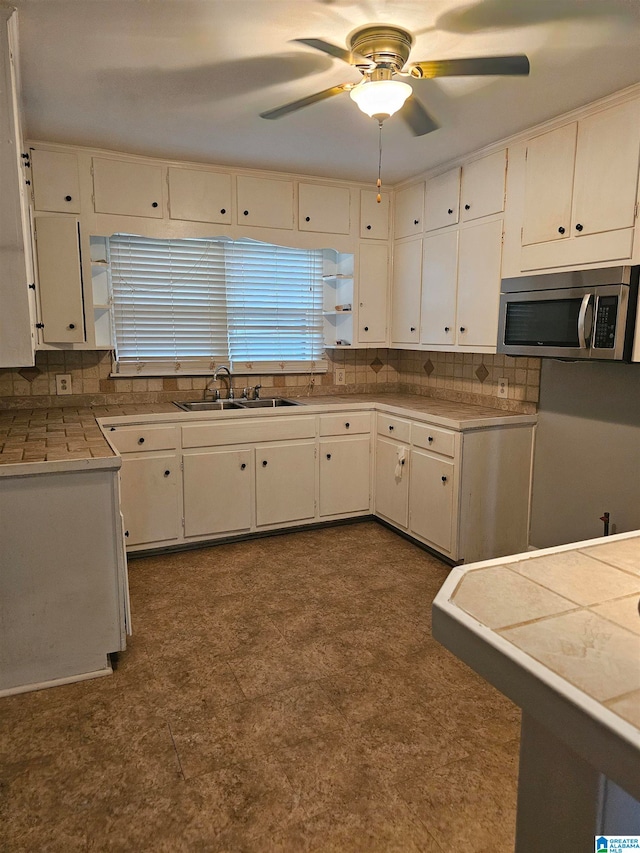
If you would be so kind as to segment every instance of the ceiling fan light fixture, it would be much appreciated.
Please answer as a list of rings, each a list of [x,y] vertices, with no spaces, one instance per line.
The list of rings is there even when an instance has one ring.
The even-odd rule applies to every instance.
[[[350,96],[364,113],[381,121],[397,112],[412,93],[412,87],[406,83],[394,80],[366,80],[350,90]]]

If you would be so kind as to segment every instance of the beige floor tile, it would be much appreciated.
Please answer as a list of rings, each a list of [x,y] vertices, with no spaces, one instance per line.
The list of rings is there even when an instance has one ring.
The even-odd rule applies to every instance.
[[[591,607],[590,610],[626,629],[632,631],[633,633],[640,634],[640,597],[636,594],[599,605]]]
[[[582,553],[592,557],[636,575],[640,575],[640,537],[632,537],[628,539],[593,546],[583,549]]]

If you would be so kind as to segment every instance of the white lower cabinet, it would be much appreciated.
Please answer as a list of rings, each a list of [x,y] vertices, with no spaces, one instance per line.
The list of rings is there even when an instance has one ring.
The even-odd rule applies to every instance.
[[[184,533],[185,538],[248,531],[252,524],[252,507],[253,455],[249,448],[220,448],[206,451],[186,451],[183,456]]]
[[[413,447],[411,454],[409,499],[410,512],[409,523],[409,531],[426,540],[439,550],[450,553],[452,549],[453,537],[455,482],[455,467],[453,462]]]
[[[409,473],[409,449],[405,444],[379,436],[376,441],[375,474],[375,514],[405,529],[408,525]]]
[[[157,452],[123,456],[121,472],[121,497],[127,545],[150,545],[154,543],[170,544],[178,539],[181,533],[179,521],[179,494],[180,468],[178,456],[175,452]]]
[[[354,514],[368,511],[370,504],[370,436],[334,437],[322,439],[319,444],[320,517]]]
[[[315,514],[315,441],[307,441],[295,443],[281,442],[259,445],[255,449],[256,487],[256,523],[258,527],[271,526],[293,521],[312,520]]]

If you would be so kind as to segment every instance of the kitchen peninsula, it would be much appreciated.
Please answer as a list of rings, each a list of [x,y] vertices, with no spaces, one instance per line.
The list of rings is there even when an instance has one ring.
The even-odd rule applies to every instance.
[[[433,636],[523,709],[516,852],[592,850],[594,835],[640,835],[640,584],[640,531],[521,554],[454,569],[433,602]]]

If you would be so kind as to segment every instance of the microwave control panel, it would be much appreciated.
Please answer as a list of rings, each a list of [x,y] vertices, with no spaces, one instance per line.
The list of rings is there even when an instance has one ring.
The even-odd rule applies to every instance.
[[[595,330],[592,345],[595,348],[615,348],[616,323],[618,310],[618,296],[605,296],[598,299],[595,323]]]

